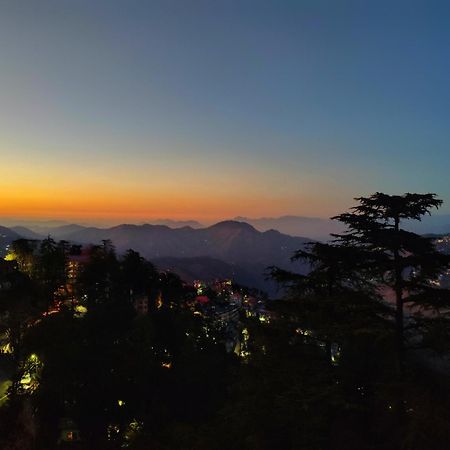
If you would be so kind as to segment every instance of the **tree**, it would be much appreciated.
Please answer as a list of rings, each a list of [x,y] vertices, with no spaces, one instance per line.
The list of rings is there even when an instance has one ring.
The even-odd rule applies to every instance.
[[[332,372],[342,390],[345,408],[338,414],[357,423],[369,423],[372,428],[384,431],[387,439],[379,441],[381,435],[368,432],[364,440],[382,442],[383,448],[398,448],[408,440],[417,441],[415,430],[420,425],[424,429],[423,422],[417,423],[419,412],[422,418],[425,411],[430,411],[429,402],[433,395],[430,385],[434,383],[433,362],[426,352],[417,353],[415,360],[404,353],[406,349],[428,346],[448,351],[450,340],[450,292],[439,285],[438,277],[450,267],[450,258],[438,252],[432,239],[406,231],[402,226],[406,220],[418,220],[443,203],[433,194],[407,194],[396,196],[377,193],[369,197],[356,198],[359,204],[347,212],[334,218],[347,225],[347,230],[328,244],[314,243],[297,252],[292,258],[308,261],[311,269],[307,276],[273,268],[271,273],[273,277],[287,287],[287,296],[280,306],[289,306],[287,326],[291,322],[298,323],[312,331],[313,336],[325,342],[328,349],[331,342],[338,342],[342,348],[339,366]],[[427,448],[435,448],[443,439],[445,427],[438,426],[440,438],[429,434],[421,440],[427,442]],[[441,407],[447,405],[447,389],[442,391]],[[422,368],[415,364],[420,359]]]
[[[39,242],[35,240],[25,239],[20,238],[12,242],[8,255],[6,257],[7,260],[16,260],[20,270],[25,273],[29,276],[33,276],[35,269],[35,253]]]
[[[287,299],[296,315],[303,330],[311,330],[316,337],[325,343],[329,362],[331,362],[331,343],[343,344],[343,340],[347,340],[363,329],[366,333],[375,329],[379,331],[386,325],[383,316],[386,310],[374,288],[372,282],[366,276],[366,263],[373,260],[373,255],[364,249],[348,245],[342,245],[314,242],[293,254],[292,261],[302,260],[308,262],[311,269],[307,276],[291,272],[274,267],[269,268],[271,277],[288,289]]]
[[[90,255],[89,262],[83,268],[80,275],[79,283],[81,292],[87,296],[87,301],[90,308],[96,305],[107,303],[118,298],[117,293],[119,281],[119,277],[120,269],[114,247],[110,240],[103,240],[101,245],[95,245],[90,248]]]
[[[352,246],[374,255],[365,266],[375,281],[393,292],[395,297],[395,318],[398,353],[402,362],[405,339],[405,304],[409,307],[409,315],[415,321],[410,325],[417,329],[420,324],[425,325],[427,315],[430,320],[438,317],[448,325],[448,317],[444,310],[450,306],[450,291],[439,288],[434,282],[450,265],[450,258],[436,250],[432,239],[405,230],[401,226],[404,220],[419,220],[433,209],[441,206],[442,200],[436,198],[436,194],[419,194],[389,195],[377,192],[369,197],[356,198],[359,204],[346,213],[337,216],[333,218],[346,224],[348,228],[343,234],[334,236],[340,245]]]
[[[67,278],[66,267],[68,250],[69,250],[68,244],[65,240],[58,243],[49,236],[41,242],[37,259],[37,275],[44,292],[44,297],[47,303],[47,309],[49,307],[54,298],[55,291],[61,286],[65,286]]]
[[[125,295],[132,298],[135,295],[149,294],[150,290],[158,281],[158,277],[159,275],[154,265],[147,261],[141,256],[139,252],[129,249],[125,254],[121,262],[121,270],[122,280],[125,291]]]
[[[16,365],[18,366],[23,355],[22,348],[22,339],[25,332],[30,325],[34,317],[40,314],[33,297],[36,290],[36,285],[26,274],[19,271],[16,266],[7,276],[10,287],[6,289],[0,289],[0,336],[3,334],[8,337],[9,348]]]

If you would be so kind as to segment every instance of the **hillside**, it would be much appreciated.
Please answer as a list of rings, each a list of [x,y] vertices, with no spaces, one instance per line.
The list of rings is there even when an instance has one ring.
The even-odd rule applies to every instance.
[[[7,252],[7,248],[11,242],[15,240],[20,238],[21,236],[13,230],[10,229],[2,226],[0,226],[0,257],[4,257],[5,256]]]
[[[146,258],[153,261],[163,258],[177,258],[170,263],[176,263],[177,271],[191,273],[193,278],[220,277],[226,272],[228,278],[234,274],[234,278],[255,283],[254,287],[265,288],[273,293],[273,286],[265,280],[264,270],[272,264],[287,268],[292,266],[290,259],[293,253],[311,240],[306,238],[289,236],[274,230],[260,232],[247,223],[232,221],[225,221],[206,228],[196,229],[185,227],[174,229],[160,225],[123,225],[104,229],[92,227],[78,229],[59,237],[72,242],[84,244],[95,244],[109,238],[114,244],[118,252],[122,253],[131,248],[139,252]],[[222,265],[215,276],[212,268],[204,260],[193,269],[193,258],[205,258],[205,257],[228,264],[227,269]],[[307,270],[297,263],[296,270]]]
[[[265,231],[273,229],[292,236],[306,236],[312,239],[325,241],[330,238],[330,233],[339,233],[343,231],[343,226],[338,222],[327,219],[311,217],[298,216],[294,216],[290,216],[272,217],[256,218],[238,217],[234,220],[243,221],[250,224],[260,231]]]
[[[188,227],[184,227],[177,229],[172,229],[166,226],[154,225],[130,225],[126,224],[104,229],[92,227],[84,228],[59,236],[67,240],[84,244],[97,243],[104,239],[111,239],[120,253],[132,248],[140,252],[148,259],[168,256],[175,257],[186,257],[207,256],[220,259],[231,263],[246,262],[255,264],[288,260],[293,252],[311,240],[306,238],[289,236],[273,230],[260,232],[247,223],[232,221],[224,221],[207,228],[195,229]]]

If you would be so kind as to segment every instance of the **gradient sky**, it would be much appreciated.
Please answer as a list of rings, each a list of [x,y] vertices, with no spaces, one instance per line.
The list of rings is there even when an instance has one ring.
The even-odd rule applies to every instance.
[[[450,5],[448,1],[243,0],[165,1],[109,0],[0,0],[0,216],[60,218],[102,218],[132,221],[158,217],[216,219],[237,216],[270,216],[293,214],[325,217],[346,210],[354,196],[372,193],[435,192],[446,202],[441,212],[450,212]]]

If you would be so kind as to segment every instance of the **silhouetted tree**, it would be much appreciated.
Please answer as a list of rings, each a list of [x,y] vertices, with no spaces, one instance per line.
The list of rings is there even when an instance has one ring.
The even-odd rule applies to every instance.
[[[365,265],[378,284],[392,290],[395,296],[395,316],[397,343],[400,359],[402,360],[405,341],[405,328],[404,317],[406,304],[410,315],[417,322],[410,324],[413,329],[420,324],[425,325],[424,314],[428,314],[430,319],[438,319],[439,325],[448,324],[446,310],[450,305],[450,291],[442,289],[433,283],[450,265],[450,258],[436,250],[432,239],[407,231],[401,227],[403,220],[419,220],[433,209],[441,206],[442,200],[437,199],[435,194],[419,194],[389,195],[378,192],[369,197],[362,197],[355,199],[360,203],[349,212],[333,217],[349,227],[345,233],[335,236],[341,245],[352,246],[370,253],[374,257]]]
[[[88,305],[92,308],[96,305],[103,304],[112,300],[118,300],[116,295],[119,290],[120,276],[120,268],[114,247],[110,240],[104,240],[101,245],[91,246],[89,250],[89,260],[81,272],[79,282],[79,288],[87,298]]]
[[[374,257],[371,252],[348,245],[336,245],[317,242],[306,245],[305,249],[298,250],[292,258],[293,261],[302,260],[310,264],[310,272],[306,275],[299,274],[274,267],[270,268],[270,276],[287,289],[287,295],[282,305],[290,304],[291,311],[296,315],[298,323],[305,332],[311,331],[316,337],[324,342],[331,363],[331,348],[332,342],[338,344],[356,334],[362,330],[366,333],[380,332],[386,325],[384,318],[387,310],[383,305],[371,281],[366,275],[366,266],[369,261],[373,262]]]
[[[68,243],[64,241],[58,243],[49,236],[47,238],[41,241],[37,256],[36,267],[37,276],[43,289],[43,294],[48,308],[54,299],[56,290],[61,286],[65,286],[67,279],[66,267],[67,263],[68,247]]]
[[[139,252],[129,249],[125,254],[121,262],[121,267],[122,281],[124,285],[125,293],[127,296],[131,297],[144,294],[148,295],[158,282],[159,275],[155,267],[141,256]]]
[[[34,276],[35,264],[35,253],[39,243],[37,240],[25,239],[19,239],[12,242],[10,247],[9,254],[7,258],[16,260],[18,264],[20,270],[30,276]]]

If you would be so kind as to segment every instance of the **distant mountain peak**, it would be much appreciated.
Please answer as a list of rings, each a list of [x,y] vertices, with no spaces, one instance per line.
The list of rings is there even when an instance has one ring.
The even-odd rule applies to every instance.
[[[41,235],[25,227],[21,226],[15,226],[9,228],[19,235],[23,238],[28,239],[35,239],[35,240],[39,239],[43,239],[44,236]]]
[[[215,224],[209,227],[209,229],[220,229],[235,230],[250,231],[255,233],[259,232],[251,225],[246,222],[244,222],[233,220],[225,220],[227,221],[222,221]]]
[[[343,231],[343,225],[338,222],[327,219],[312,217],[288,215],[278,217],[270,217],[250,218],[240,217],[236,218],[252,225],[258,230],[262,232],[270,230],[276,230],[284,234],[301,237],[305,236],[312,239],[325,240],[329,239],[331,233],[339,233]]]
[[[308,222],[313,221],[318,221],[329,220],[324,218],[309,216],[286,215],[282,215],[284,216],[274,217],[268,216],[253,218],[242,216],[236,216],[233,220],[246,222],[259,221],[272,221],[287,220],[304,221]]]
[[[145,224],[155,225],[166,226],[173,229],[189,227],[195,229],[204,227],[198,221],[192,220],[185,220],[163,219],[151,219],[153,220],[148,220]]]

